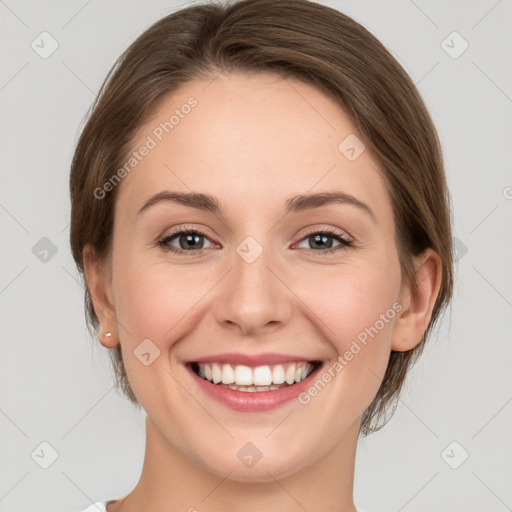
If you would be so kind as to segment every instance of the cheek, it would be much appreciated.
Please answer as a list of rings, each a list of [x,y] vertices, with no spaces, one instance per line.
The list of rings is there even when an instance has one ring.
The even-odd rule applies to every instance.
[[[178,271],[165,264],[150,262],[142,258],[125,259],[118,266],[119,272],[114,286],[116,291],[116,312],[120,333],[124,364],[131,387],[144,409],[155,412],[163,401],[171,403],[183,392],[170,375],[169,361],[167,354],[181,338],[186,338],[198,320],[195,316],[194,307],[205,293],[204,282],[191,280],[191,272]],[[144,363],[143,356],[149,352],[149,357]]]
[[[323,336],[334,349],[332,358],[321,372],[324,382],[332,383],[327,386],[333,394],[333,403],[337,403],[336,397],[343,397],[344,412],[351,410],[359,415],[370,404],[378,390],[389,359],[394,324],[402,307],[398,301],[400,287],[400,270],[398,262],[390,260],[388,264],[369,267],[351,265],[323,276],[317,275],[314,282],[316,286],[303,290],[304,301],[314,313],[311,318],[317,317],[315,325],[321,327]],[[335,416],[340,413],[333,410]]]
[[[310,286],[304,290],[303,296],[307,297],[306,302],[311,309],[322,321],[324,333],[331,343],[341,353],[349,348],[351,340],[364,339],[364,333],[370,329],[375,336],[374,326],[381,333],[386,335],[390,333],[393,321],[396,316],[396,308],[392,306],[399,297],[400,281],[400,274],[398,265],[388,265],[385,272],[365,267],[346,267],[322,276],[315,276],[314,287]]]
[[[125,262],[122,267],[124,272],[119,275],[119,279],[114,285],[118,295],[116,302],[116,310],[119,322],[125,326],[132,344],[147,337],[162,348],[164,343],[179,336],[181,325],[186,323],[186,318],[192,307],[200,298],[202,287],[190,281],[190,273],[171,270],[168,266],[140,261],[133,261],[133,263]]]

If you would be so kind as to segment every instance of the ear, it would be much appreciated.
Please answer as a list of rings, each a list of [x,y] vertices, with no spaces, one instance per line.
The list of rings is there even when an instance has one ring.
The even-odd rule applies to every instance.
[[[112,298],[112,288],[110,280],[110,268],[107,264],[99,260],[93,248],[88,244],[84,247],[83,254],[83,259],[85,279],[89,290],[95,311],[100,323],[98,336],[101,343],[108,348],[112,348],[119,344],[115,311],[114,304]],[[111,332],[110,336],[105,335],[106,332]]]
[[[434,250],[430,248],[414,259],[414,265],[416,270],[417,286],[403,285],[400,296],[401,312],[395,323],[391,348],[395,351],[409,351],[419,344],[428,326],[432,315],[432,311],[440,289],[442,272],[442,267],[440,258]]]

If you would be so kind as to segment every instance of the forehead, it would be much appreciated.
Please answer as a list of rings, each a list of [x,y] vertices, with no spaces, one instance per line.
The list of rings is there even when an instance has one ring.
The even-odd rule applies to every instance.
[[[163,100],[151,117],[138,131],[134,139],[133,150],[149,147],[121,183],[118,198],[119,207],[135,211],[152,194],[165,190],[204,192],[223,199],[223,204],[238,206],[264,203],[270,207],[273,203],[282,205],[283,197],[310,192],[340,190],[374,203],[378,209],[391,209],[377,162],[365,147],[355,125],[338,104],[313,86],[294,80],[267,73],[249,74],[223,74],[208,80],[196,80],[189,82]],[[345,151],[355,148],[357,159]]]

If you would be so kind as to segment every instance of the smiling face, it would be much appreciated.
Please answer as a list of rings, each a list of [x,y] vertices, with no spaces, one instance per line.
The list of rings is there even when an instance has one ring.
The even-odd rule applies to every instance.
[[[152,426],[150,433],[164,445],[212,472],[236,480],[264,481],[292,474],[355,444],[361,416],[376,394],[392,348],[408,335],[401,328],[399,314],[388,314],[398,302],[403,312],[409,308],[410,291],[402,284],[392,207],[387,189],[368,148],[354,160],[351,152],[340,152],[339,145],[348,137],[359,136],[356,128],[340,107],[318,90],[303,83],[266,74],[251,75],[234,73],[208,81],[193,81],[164,100],[153,117],[139,130],[133,147],[135,151],[152,138],[156,143],[118,185],[111,264],[105,289],[112,309],[107,315],[96,294],[95,304],[103,327],[115,332],[113,344],[120,342],[130,383]],[[251,396],[258,393],[226,391],[226,387],[206,382],[194,373],[199,360],[252,367],[269,365],[271,375],[280,362],[284,372],[295,361],[323,363],[304,383],[288,386],[286,399],[272,404]],[[168,133],[155,130],[192,97],[198,101],[194,109],[181,109],[180,119]],[[241,462],[239,450],[249,442],[249,455],[255,446],[263,456],[252,468]],[[331,378],[316,394],[307,391],[330,370]],[[289,391],[297,385],[309,398],[307,402]],[[344,356],[357,341],[360,349],[350,360]],[[339,193],[337,201],[325,201],[325,194]],[[205,194],[177,201],[179,194]],[[321,194],[314,200],[294,197]],[[362,333],[367,332],[367,344],[361,343]],[[214,365],[201,366],[208,374]],[[241,360],[241,355],[263,358]],[[343,356],[342,370],[335,362]],[[179,229],[195,233],[177,234]],[[163,198],[169,192],[175,200]]]

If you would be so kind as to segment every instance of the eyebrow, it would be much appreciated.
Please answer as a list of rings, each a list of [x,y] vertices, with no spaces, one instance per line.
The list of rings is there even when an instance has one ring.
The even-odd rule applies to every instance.
[[[365,212],[376,222],[376,216],[370,207],[356,198],[343,192],[336,191],[297,195],[289,198],[285,202],[285,213],[287,214],[309,210],[332,204],[344,204],[353,206]],[[169,202],[183,205],[223,216],[223,210],[221,204],[216,198],[210,195],[202,193],[172,192],[164,190],[154,195],[147,200],[137,213],[138,216],[153,206],[162,202]]]

